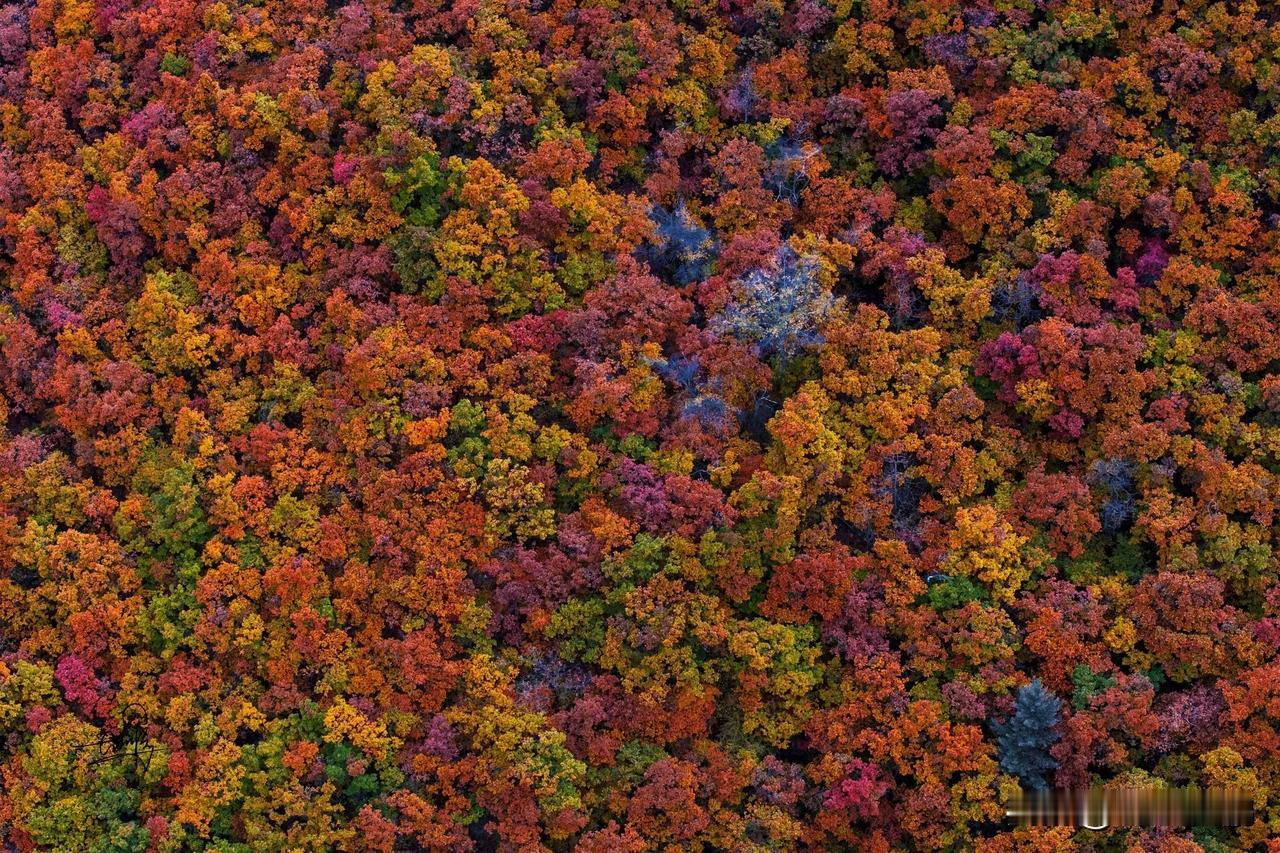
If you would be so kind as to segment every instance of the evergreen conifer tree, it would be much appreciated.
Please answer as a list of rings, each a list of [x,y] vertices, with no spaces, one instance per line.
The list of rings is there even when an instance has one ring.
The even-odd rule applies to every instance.
[[[1057,762],[1049,755],[1049,749],[1061,736],[1054,729],[1059,720],[1062,704],[1061,700],[1048,690],[1036,679],[1021,688],[1016,696],[1014,715],[1005,723],[995,725],[1001,769],[1017,776],[1024,785],[1038,790],[1047,787],[1046,774],[1057,768]]]

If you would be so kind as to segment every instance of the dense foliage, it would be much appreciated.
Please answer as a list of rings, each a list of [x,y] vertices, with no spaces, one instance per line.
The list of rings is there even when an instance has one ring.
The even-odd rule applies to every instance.
[[[1232,850],[1265,846],[1280,830],[1280,19],[1256,0],[337,0],[19,0],[0,7],[0,849],[23,851],[765,850]],[[1067,788],[1101,780],[1246,785],[1256,792],[1257,820],[1239,829],[1126,830],[1016,829],[1003,814],[1019,781]]]

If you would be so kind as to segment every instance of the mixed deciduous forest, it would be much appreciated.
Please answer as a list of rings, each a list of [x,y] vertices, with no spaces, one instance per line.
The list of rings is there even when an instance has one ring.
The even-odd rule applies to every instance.
[[[1280,13],[1254,0],[21,0],[0,5],[0,848],[6,851],[750,851],[754,850],[1211,851],[1280,846],[1280,360]],[[1098,782],[1243,786],[1254,793],[1255,818],[1240,828],[1017,828],[1004,812],[1017,789],[1077,788]]]

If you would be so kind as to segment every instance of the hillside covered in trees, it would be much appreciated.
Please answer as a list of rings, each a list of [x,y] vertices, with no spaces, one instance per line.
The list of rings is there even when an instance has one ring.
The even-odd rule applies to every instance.
[[[1280,16],[1271,3],[1137,0],[19,0],[0,5],[0,851],[357,851],[1164,851],[1280,849],[1280,423]],[[1255,794],[1256,818],[1244,827],[1088,830],[1016,827],[1004,813],[1017,788],[1075,788],[1104,781],[1243,786]]]

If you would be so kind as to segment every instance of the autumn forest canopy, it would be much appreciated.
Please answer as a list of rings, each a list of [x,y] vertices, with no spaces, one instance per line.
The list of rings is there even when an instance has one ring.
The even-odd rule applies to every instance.
[[[0,5],[0,850],[99,853],[362,851],[1171,851],[1280,850],[1280,548],[1280,13],[1272,3],[1139,0],[18,0]],[[1103,784],[1242,786],[1256,811],[1242,827],[1019,828],[1004,813],[1017,792]]]

